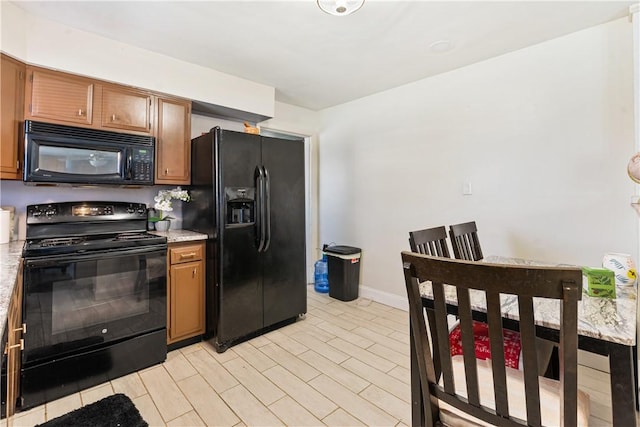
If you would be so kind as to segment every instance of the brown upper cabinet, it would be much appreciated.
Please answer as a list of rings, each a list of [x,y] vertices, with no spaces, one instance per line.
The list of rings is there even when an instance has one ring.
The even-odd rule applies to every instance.
[[[27,66],[28,80],[26,87],[25,112],[25,118],[34,120],[52,122],[70,125],[93,125],[93,114],[94,82],[88,79],[64,73],[46,70]]]
[[[156,165],[156,183],[163,184],[190,184],[190,153],[190,133],[191,102],[183,99],[163,98],[158,98],[157,136]]]
[[[25,70],[27,75],[24,112],[24,119],[144,135],[156,136],[156,160],[155,183],[171,185],[188,185],[190,181],[190,144],[191,122],[191,101],[150,91],[28,65]]]
[[[1,80],[0,85],[0,179],[9,179],[18,180],[22,178],[22,142],[23,138],[22,131],[24,93],[26,69],[25,64],[1,53],[0,55]]]
[[[147,133],[152,133],[153,97],[148,93],[133,89],[110,85],[102,88],[102,111],[101,115],[102,119],[101,126],[105,128],[110,128],[115,130],[132,131]]]

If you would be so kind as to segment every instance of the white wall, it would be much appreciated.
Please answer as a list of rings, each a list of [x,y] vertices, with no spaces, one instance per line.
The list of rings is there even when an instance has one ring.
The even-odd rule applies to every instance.
[[[271,117],[274,113],[274,88],[152,52],[69,27],[26,13],[11,3],[1,1],[0,6],[1,29],[0,50],[31,64],[37,65],[152,90]]]
[[[322,130],[320,134],[320,240],[362,247],[361,294],[388,297],[390,303],[402,304],[405,299],[399,252],[408,249],[408,231],[475,220],[485,255],[497,254],[593,266],[599,265],[605,251],[630,252],[637,261],[637,216],[629,206],[634,187],[626,173],[626,163],[634,151],[633,122],[632,27],[625,18],[323,111]],[[474,194],[462,196],[463,182],[471,181]]]

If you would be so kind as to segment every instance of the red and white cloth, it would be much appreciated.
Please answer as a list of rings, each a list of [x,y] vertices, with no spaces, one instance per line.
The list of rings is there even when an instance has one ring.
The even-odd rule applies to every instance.
[[[504,329],[503,330],[505,365],[515,369],[519,369],[520,363],[521,348],[520,333]],[[491,358],[488,324],[481,322],[473,321],[473,326],[475,346],[476,358],[482,360]],[[449,336],[451,355],[463,355],[462,349],[460,325],[457,324],[451,331]]]

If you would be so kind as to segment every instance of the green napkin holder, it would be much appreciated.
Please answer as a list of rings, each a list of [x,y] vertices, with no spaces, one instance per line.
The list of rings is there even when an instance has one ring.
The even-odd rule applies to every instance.
[[[602,268],[598,268],[582,267],[583,277],[583,287],[589,296],[616,299],[615,273],[610,270]]]

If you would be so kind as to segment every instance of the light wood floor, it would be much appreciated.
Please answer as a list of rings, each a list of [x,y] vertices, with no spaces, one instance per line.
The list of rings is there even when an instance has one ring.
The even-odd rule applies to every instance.
[[[363,298],[345,303],[317,293],[309,286],[307,318],[234,347],[219,355],[207,341],[170,352],[164,363],[46,404],[17,415],[13,421],[13,426],[33,426],[115,393],[124,393],[130,397],[150,426],[280,426],[314,426],[318,425],[341,426],[371,425],[384,426],[410,425],[410,410],[408,313]],[[581,366],[579,373],[581,387],[591,395],[592,416],[590,426],[610,426],[611,395],[607,393],[609,378],[606,372]]]

